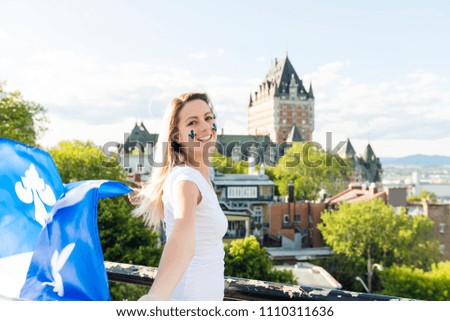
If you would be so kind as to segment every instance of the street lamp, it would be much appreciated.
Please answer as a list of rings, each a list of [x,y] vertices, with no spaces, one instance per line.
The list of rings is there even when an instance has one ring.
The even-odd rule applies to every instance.
[[[375,263],[371,265],[370,266],[370,262],[368,265],[368,287],[365,283],[361,277],[357,276],[354,278],[361,283],[366,291],[366,292],[371,293],[372,291],[372,280],[373,272],[375,269],[376,268],[383,272],[384,268],[381,264]]]
[[[371,261],[369,258],[368,265],[368,292],[371,293],[372,291],[372,279],[373,273],[375,269],[376,268],[383,272],[384,268],[382,265],[381,265],[377,263],[371,264],[370,265]]]
[[[369,289],[368,288],[364,282],[361,277],[357,276],[356,277],[355,279],[361,283],[366,291],[366,292],[370,293]]]

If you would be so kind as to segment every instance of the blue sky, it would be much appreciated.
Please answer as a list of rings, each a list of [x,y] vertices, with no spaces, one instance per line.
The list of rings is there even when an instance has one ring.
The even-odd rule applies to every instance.
[[[39,141],[45,146],[52,146],[62,139],[90,139],[101,145],[111,141],[123,142],[123,135],[132,129],[136,121],[143,121],[150,131],[158,132],[162,110],[174,95],[190,90],[205,90],[210,94],[218,114],[218,127],[231,134],[247,133],[247,106],[250,92],[256,90],[274,59],[288,55],[297,72],[306,84],[312,82],[316,99],[316,128],[312,138],[325,146],[325,132],[333,132],[333,145],[349,137],[358,152],[362,152],[369,141],[378,157],[401,156],[420,153],[450,155],[450,45],[450,2],[441,0],[423,1],[149,1],[4,1],[0,2],[0,81],[7,81],[7,91],[20,90],[27,99],[38,102],[48,108],[49,130]]]

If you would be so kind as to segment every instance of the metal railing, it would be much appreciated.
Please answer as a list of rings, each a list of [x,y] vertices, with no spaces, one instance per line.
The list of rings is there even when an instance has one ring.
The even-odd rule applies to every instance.
[[[225,300],[230,301],[288,301],[292,300],[297,301],[398,301],[402,300],[413,301],[410,299],[376,294],[352,292],[348,291],[329,289],[310,287],[288,284],[254,280],[232,277],[225,277]],[[107,272],[109,281],[148,286],[152,285],[157,272],[156,268],[112,262],[105,262]]]

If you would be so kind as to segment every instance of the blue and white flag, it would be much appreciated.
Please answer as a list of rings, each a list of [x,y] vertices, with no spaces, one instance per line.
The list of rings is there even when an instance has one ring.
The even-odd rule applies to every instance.
[[[130,188],[119,182],[100,180],[83,181],[65,185],[61,181],[58,171],[50,155],[44,151],[7,139],[0,138],[0,296],[33,300],[109,300],[109,292],[103,254],[100,244],[97,223],[97,204],[99,198],[118,196],[130,192]]]

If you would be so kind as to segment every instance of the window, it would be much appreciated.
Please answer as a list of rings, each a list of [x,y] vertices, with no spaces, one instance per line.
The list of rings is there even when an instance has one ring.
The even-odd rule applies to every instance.
[[[283,224],[289,224],[289,214],[284,214],[283,217]]]
[[[136,171],[137,169],[137,172],[142,172],[143,170],[143,165],[141,164],[137,164],[136,169],[137,167]]]
[[[263,213],[263,209],[262,206],[254,206],[253,211],[254,211],[253,220],[254,224],[262,224]]]
[[[241,159],[241,149],[239,145],[235,145],[232,150],[232,161],[240,161]]]
[[[445,245],[444,244],[440,244],[439,247],[440,252],[443,254],[444,254],[445,250]]]
[[[240,199],[247,198],[257,198],[257,189],[256,185],[251,187],[228,187],[227,190],[227,194],[228,198],[236,198]]]
[[[246,236],[246,228],[245,221],[229,221],[228,224],[228,230],[225,236],[225,238],[241,238]]]
[[[299,215],[295,215],[294,220],[296,223],[300,222],[301,220],[301,216]]]
[[[445,232],[445,223],[440,223],[439,226],[439,232],[442,234],[446,233]]]

